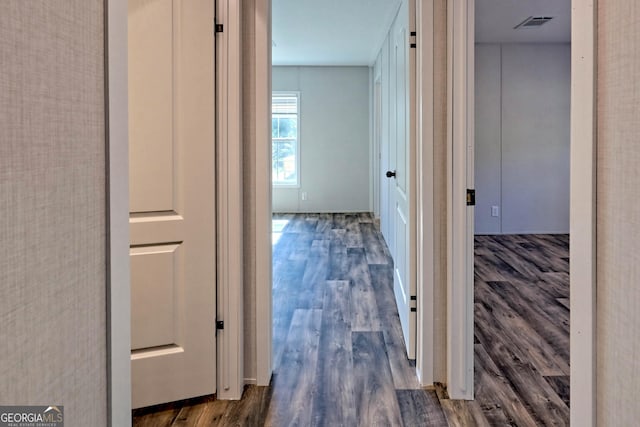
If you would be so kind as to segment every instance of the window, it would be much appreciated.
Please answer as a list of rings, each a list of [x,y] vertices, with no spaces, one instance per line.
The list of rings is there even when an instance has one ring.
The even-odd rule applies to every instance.
[[[299,187],[299,93],[293,92],[274,92],[272,96],[272,185],[280,187]]]

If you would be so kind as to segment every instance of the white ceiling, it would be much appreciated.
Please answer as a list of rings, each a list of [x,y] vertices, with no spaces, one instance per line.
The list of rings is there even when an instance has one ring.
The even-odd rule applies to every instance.
[[[272,60],[274,65],[369,65],[373,63],[400,4],[400,0],[273,0],[272,7],[273,24],[272,29],[272,36],[274,44],[272,48]]]
[[[375,60],[378,51],[396,14],[401,0],[273,0],[272,59],[274,65],[371,65]],[[570,0],[476,0],[476,42],[495,43],[570,42],[570,19],[571,11]],[[552,20],[539,28],[513,29],[530,16],[552,16]]]
[[[571,0],[476,0],[475,4],[476,12],[476,42],[489,43],[513,43],[552,42],[570,42],[570,34]],[[552,20],[538,28],[515,29],[513,28],[530,16],[546,16],[553,17]]]

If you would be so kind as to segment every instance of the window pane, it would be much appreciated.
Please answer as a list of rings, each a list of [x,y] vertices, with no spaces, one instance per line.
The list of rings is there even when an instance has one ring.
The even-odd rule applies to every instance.
[[[286,118],[279,118],[279,138],[295,138],[297,135],[297,118],[288,117]]]
[[[286,141],[280,141],[279,144],[279,153],[280,157],[284,159],[290,157],[296,158],[295,157],[295,152],[296,146],[295,141],[292,141],[288,140]]]
[[[273,181],[282,184],[297,184],[296,155],[296,141],[286,140],[288,141],[274,141],[272,148],[272,155],[273,163],[272,167]]]
[[[278,119],[274,117],[273,119],[272,117],[272,138],[277,138],[278,136]]]

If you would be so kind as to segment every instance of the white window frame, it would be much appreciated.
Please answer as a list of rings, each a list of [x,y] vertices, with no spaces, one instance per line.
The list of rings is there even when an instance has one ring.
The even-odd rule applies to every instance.
[[[300,111],[301,95],[300,91],[272,91],[272,98],[271,103],[273,106],[273,97],[278,96],[295,96],[297,100],[296,107],[297,126],[296,141],[296,157],[295,161],[296,173],[296,184],[291,183],[277,182],[272,179],[271,183],[274,188],[300,188],[301,181],[300,160],[301,156],[300,147],[300,127],[301,123],[300,116]],[[274,139],[271,135],[271,146],[273,146]],[[274,114],[272,110],[271,116],[271,120],[273,120]],[[273,163],[273,153],[270,161]]]

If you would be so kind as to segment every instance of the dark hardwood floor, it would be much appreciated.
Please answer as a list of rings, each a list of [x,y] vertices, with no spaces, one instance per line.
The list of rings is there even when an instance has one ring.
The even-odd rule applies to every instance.
[[[569,235],[505,235],[501,236],[475,236],[475,382],[476,400],[472,402],[441,401],[449,422],[454,425],[507,425],[528,426],[569,425]]]
[[[248,386],[243,400],[237,402],[202,400],[134,412],[133,422],[137,426],[460,426],[509,426],[568,425],[569,383],[568,236],[531,235],[525,236],[477,236],[475,265],[475,340],[476,400],[471,402],[448,400],[445,389],[425,390],[418,387],[413,362],[407,360],[392,288],[392,260],[382,237],[368,214],[292,214],[274,216],[274,232],[281,228],[273,255],[274,376],[270,387]]]

